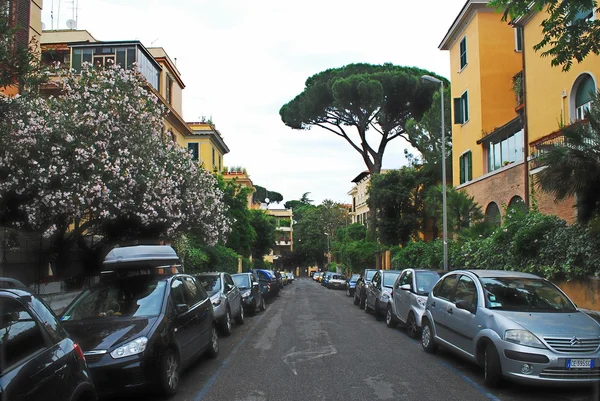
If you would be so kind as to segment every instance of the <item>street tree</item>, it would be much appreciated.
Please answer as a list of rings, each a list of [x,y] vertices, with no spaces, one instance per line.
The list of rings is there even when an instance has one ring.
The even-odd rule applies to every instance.
[[[553,147],[540,156],[540,161],[546,167],[535,176],[542,190],[551,194],[559,201],[572,196],[576,197],[577,215],[579,221],[584,222],[588,221],[600,213],[600,97],[597,95],[592,98],[591,108],[585,116],[587,120],[560,129],[564,139],[563,145]]]
[[[122,240],[128,238],[171,236],[179,230],[192,230],[208,244],[213,244],[228,231],[228,220],[224,217],[225,206],[215,178],[191,159],[191,155],[163,134],[164,110],[155,95],[150,92],[141,74],[115,66],[99,69],[88,66],[78,75],[69,74],[60,80],[61,95],[47,98],[28,96],[0,99],[11,105],[9,118],[0,122],[0,212],[5,222],[44,234],[52,240],[60,262],[74,244],[84,245],[83,236],[96,234],[107,240]]]
[[[391,65],[351,64],[343,67],[328,69],[307,79],[304,90],[292,100],[280,108],[280,115],[283,123],[294,129],[304,130],[316,126],[324,129],[346,140],[361,156],[370,173],[376,174],[381,171],[383,156],[389,142],[400,137],[413,144],[405,126],[411,118],[420,121],[424,113],[430,108],[433,94],[438,88],[434,85],[421,84],[420,77],[425,74],[436,76],[432,72],[417,68]],[[437,77],[447,82],[444,78]]]
[[[276,203],[278,204],[283,201],[283,197],[280,193],[266,189],[266,188],[258,185],[254,185],[256,190],[253,194],[253,202],[258,203],[268,203],[266,204]],[[266,201],[268,198],[268,202]]]
[[[482,221],[484,216],[480,206],[474,201],[474,197],[469,195],[463,190],[458,190],[453,187],[449,186],[446,188],[447,196],[447,229],[450,234],[455,234],[476,224]],[[428,216],[432,219],[434,230],[434,237],[438,237],[442,229],[443,197],[442,192],[443,188],[441,184],[430,187],[427,191],[425,201],[425,210]]]
[[[247,258],[251,256],[253,243],[257,240],[257,235],[251,223],[252,217],[247,205],[248,199],[252,189],[238,184],[234,181],[225,181],[222,176],[217,176],[219,187],[223,193],[223,200],[227,208],[225,214],[230,222],[230,230],[224,242],[228,248],[230,248],[242,256]]]
[[[391,246],[408,243],[422,229],[424,220],[424,202],[425,192],[432,183],[433,179],[430,174],[413,167],[405,167],[399,170],[393,170],[385,173],[372,176],[369,192],[368,204],[370,209],[374,211],[377,216],[377,234],[381,243]]]
[[[335,240],[332,245],[332,252],[337,260],[348,268],[349,272],[361,272],[365,268],[370,268],[375,267],[376,261],[376,254],[380,251],[380,247],[377,242],[368,239],[367,230],[365,226],[358,223],[354,223],[338,230],[335,237]]]
[[[441,112],[440,91],[434,93],[431,107],[423,115],[422,119],[418,121],[413,118],[408,121],[406,126],[406,130],[412,146],[420,153],[416,155],[411,154],[409,150],[405,148],[405,154],[407,158],[413,166],[419,166],[436,172],[441,181],[442,142],[441,133]],[[452,139],[451,130],[452,126],[451,117],[451,97],[450,88],[445,88],[444,95],[444,107],[446,158],[446,167],[447,177],[451,182],[452,172]]]
[[[594,10],[597,16],[600,12],[600,2],[593,0],[493,0],[489,5],[503,11],[503,20],[514,19],[526,16],[532,12],[545,12],[546,16],[542,23],[543,39],[532,47],[537,51],[542,50],[542,56],[551,57],[551,66],[562,66],[563,71],[569,71],[575,59],[579,63],[590,54],[600,55],[600,19],[594,17]]]
[[[252,252],[251,252],[253,260],[261,266],[262,261],[265,255],[269,254],[269,253],[275,244],[276,236],[275,219],[268,215],[262,210],[251,210],[251,224],[256,234],[256,238],[252,245]]]

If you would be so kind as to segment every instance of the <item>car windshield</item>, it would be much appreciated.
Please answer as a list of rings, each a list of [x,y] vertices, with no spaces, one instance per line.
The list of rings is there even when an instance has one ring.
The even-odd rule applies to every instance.
[[[250,283],[249,276],[245,274],[243,275],[233,275],[232,277],[236,286],[240,289],[245,289],[250,288]]]
[[[417,291],[416,291],[418,295],[428,295],[431,290],[436,283],[439,279],[439,273],[432,271],[426,272],[416,272],[416,281]]]
[[[356,282],[360,277],[360,275],[358,274],[353,274],[350,279],[349,281],[352,282]]]
[[[367,271],[365,275],[365,280],[367,281],[371,281],[376,272],[375,270],[369,270],[371,271]]]
[[[388,272],[383,274],[383,286],[389,288],[393,288],[393,286],[396,280],[399,275],[400,274],[396,272],[394,273]]]
[[[332,275],[331,279],[342,280],[346,280],[346,277],[343,275]]]
[[[220,275],[203,275],[196,278],[202,285],[210,296],[211,296],[218,292],[221,288],[221,282]]]
[[[85,291],[70,308],[65,311],[62,318],[63,321],[74,321],[93,318],[103,318],[108,316],[125,317],[145,317],[156,316],[160,313],[164,297],[166,281],[150,280],[117,280],[117,281],[101,284]]]
[[[514,277],[506,278],[480,278],[486,293],[486,306],[491,309],[526,312],[573,312],[577,309],[572,302],[560,291],[552,284],[542,279],[522,278]]]

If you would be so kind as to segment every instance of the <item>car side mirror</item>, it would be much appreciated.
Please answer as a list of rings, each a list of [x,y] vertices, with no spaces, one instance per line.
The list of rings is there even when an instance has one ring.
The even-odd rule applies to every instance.
[[[464,300],[460,300],[456,302],[455,305],[458,309],[461,309],[466,310],[473,314],[475,314],[476,310],[476,306],[469,302]]]
[[[260,287],[258,282],[253,282],[252,285],[253,288],[258,289],[260,288],[258,287]]]
[[[400,288],[401,290],[410,291],[412,290],[412,288],[410,284],[403,284],[405,285],[401,285]]]
[[[186,304],[177,304],[175,308],[177,313],[180,314],[187,312],[189,310],[189,306]]]

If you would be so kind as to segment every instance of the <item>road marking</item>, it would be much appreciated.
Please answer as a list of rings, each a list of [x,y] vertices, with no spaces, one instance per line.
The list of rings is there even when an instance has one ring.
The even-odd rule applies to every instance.
[[[289,366],[293,373],[297,376],[296,364],[332,355],[337,354],[336,348],[332,345],[327,345],[321,347],[300,351],[296,351],[296,346],[293,347],[283,358],[284,363]]]
[[[490,400],[495,401],[500,401],[500,399],[496,397],[469,377],[456,368],[445,361],[439,361],[439,363],[447,368],[462,378],[463,380],[469,384],[479,392]]]

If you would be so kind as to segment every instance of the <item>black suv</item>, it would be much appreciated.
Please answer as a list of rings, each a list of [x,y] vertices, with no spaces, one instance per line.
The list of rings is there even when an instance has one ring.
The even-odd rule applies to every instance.
[[[361,309],[365,307],[366,294],[366,290],[370,284],[374,276],[377,271],[376,269],[365,269],[363,273],[356,283],[354,295],[354,305],[358,305]]]
[[[101,395],[105,395],[140,389],[153,383],[163,394],[172,395],[178,390],[179,375],[183,368],[204,353],[211,357],[217,356],[219,346],[212,304],[205,290],[192,276],[178,273],[180,262],[174,250],[169,246],[134,246],[113,249],[105,259],[100,283],[79,295],[64,311],[61,320],[66,329],[82,346],[96,388]]]
[[[71,340],[47,305],[27,291],[23,285],[13,280],[3,280],[0,284],[0,399],[13,401],[24,400],[91,401],[96,399],[96,392],[86,365],[83,353],[79,345]]]

